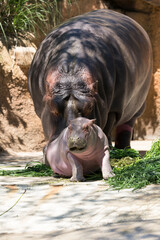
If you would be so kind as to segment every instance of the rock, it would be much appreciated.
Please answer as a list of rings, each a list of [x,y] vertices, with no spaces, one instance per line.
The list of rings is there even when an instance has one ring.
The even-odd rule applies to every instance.
[[[152,5],[160,7],[160,0],[145,0],[146,2]]]
[[[16,63],[18,66],[23,67],[29,67],[34,55],[36,51],[37,50],[33,47],[15,47],[12,51],[11,49],[11,54],[12,58]]]

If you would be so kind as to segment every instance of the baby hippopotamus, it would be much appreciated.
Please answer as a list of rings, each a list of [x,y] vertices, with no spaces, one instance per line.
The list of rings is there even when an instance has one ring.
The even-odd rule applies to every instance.
[[[94,125],[95,119],[91,120],[83,117],[79,117],[70,121],[69,126],[62,131],[58,138],[57,138],[49,144],[46,153],[46,163],[50,165],[54,173],[58,173],[59,175],[71,177],[70,181],[85,181],[84,175],[95,171],[101,168],[103,178],[106,179],[110,177],[114,176],[109,160],[109,153],[108,140],[106,136],[100,127],[95,124]]]

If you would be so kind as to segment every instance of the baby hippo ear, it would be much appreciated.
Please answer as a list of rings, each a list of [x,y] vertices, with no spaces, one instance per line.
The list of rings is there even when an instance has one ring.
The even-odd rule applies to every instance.
[[[96,121],[96,119],[91,119],[90,121],[89,119],[89,124],[87,125],[92,126]]]
[[[85,129],[87,129],[88,131],[89,127],[93,126],[94,122],[95,124],[96,119],[93,119],[89,120],[88,118],[88,122],[83,124],[83,129],[87,130]]]

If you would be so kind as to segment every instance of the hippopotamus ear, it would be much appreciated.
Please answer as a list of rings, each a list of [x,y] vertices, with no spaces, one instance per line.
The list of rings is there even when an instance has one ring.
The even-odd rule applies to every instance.
[[[89,126],[92,126],[96,121],[96,119],[93,119],[89,120]]]
[[[83,124],[83,128],[85,129],[89,127],[90,127],[95,123],[96,119],[90,119],[92,120],[88,120],[88,122]]]

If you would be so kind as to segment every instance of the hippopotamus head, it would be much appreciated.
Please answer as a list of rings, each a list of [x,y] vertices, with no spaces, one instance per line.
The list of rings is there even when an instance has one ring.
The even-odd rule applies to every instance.
[[[97,92],[96,87],[97,82],[94,80],[89,71],[86,67],[82,66],[77,63],[71,62],[64,62],[59,65],[56,69],[51,69],[48,73],[46,79],[46,93],[44,98],[48,104],[51,112],[55,116],[63,118],[65,121],[67,127],[71,120],[81,116],[81,117],[94,118],[93,112],[95,104],[95,96]]]
[[[87,148],[90,138],[91,140],[91,135],[93,132],[93,124],[95,121],[95,119],[90,120],[86,118],[82,118],[80,117],[71,121],[68,127],[67,145],[70,151],[73,152],[79,152],[83,151]]]

